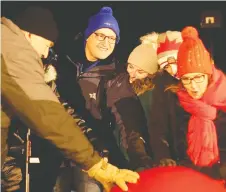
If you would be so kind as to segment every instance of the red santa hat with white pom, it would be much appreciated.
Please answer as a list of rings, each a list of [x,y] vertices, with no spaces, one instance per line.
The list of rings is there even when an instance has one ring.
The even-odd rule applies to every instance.
[[[177,73],[177,54],[180,46],[183,40],[182,39],[181,32],[177,31],[167,31],[164,33],[159,34],[157,42],[158,44],[157,53],[158,59],[158,63],[161,69],[163,69],[166,65],[170,64],[175,74]]]

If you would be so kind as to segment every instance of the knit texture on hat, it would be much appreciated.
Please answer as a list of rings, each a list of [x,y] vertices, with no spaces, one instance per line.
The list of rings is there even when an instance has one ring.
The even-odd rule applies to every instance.
[[[111,8],[109,7],[102,7],[99,12],[95,15],[91,16],[88,23],[88,26],[85,31],[85,40],[93,33],[97,30],[103,28],[108,28],[114,31],[116,35],[117,39],[116,43],[118,43],[120,39],[120,31],[117,20],[115,18],[113,15],[113,12]]]
[[[177,56],[179,48],[182,42],[182,40],[181,33],[177,31],[166,31],[165,33],[161,33],[158,37],[158,46],[157,51],[158,63],[160,66],[160,68],[164,68],[167,64],[176,64],[177,62]]]
[[[19,15],[20,16],[15,19],[15,24],[21,29],[29,32],[33,34],[37,35],[54,42],[57,40],[58,34],[57,24],[56,23],[51,12],[48,9],[40,7],[35,7],[31,6],[33,7],[29,7]]]
[[[154,74],[156,71],[157,73],[158,67],[157,60],[157,56],[156,52],[152,46],[147,44],[141,44],[134,49],[129,56],[128,61],[128,63],[130,63],[149,73],[150,74]]]
[[[187,73],[199,73],[212,74],[212,65],[210,55],[203,44],[203,43],[200,38],[199,40],[198,32],[194,27],[188,26],[183,29],[182,32],[183,43],[181,45],[179,49],[178,56],[178,76],[180,77]]]

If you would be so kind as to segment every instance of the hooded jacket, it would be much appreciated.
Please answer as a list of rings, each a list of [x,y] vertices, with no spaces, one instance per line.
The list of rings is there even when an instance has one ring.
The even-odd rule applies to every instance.
[[[94,150],[92,146],[83,134],[79,127],[75,125],[73,118],[69,115],[67,113],[53,92],[44,81],[44,74],[43,63],[33,48],[29,43],[20,29],[13,22],[6,18],[1,18],[2,44],[2,52],[1,56],[2,66],[2,98],[2,131],[7,129],[10,125],[11,120],[15,117],[18,117],[22,122],[39,136],[48,140],[55,145],[69,158],[82,165],[84,169],[88,169],[101,160],[99,156]],[[4,150],[2,154],[7,152],[6,143],[2,143]],[[6,137],[1,140],[6,142]],[[1,162],[5,162],[3,158]]]

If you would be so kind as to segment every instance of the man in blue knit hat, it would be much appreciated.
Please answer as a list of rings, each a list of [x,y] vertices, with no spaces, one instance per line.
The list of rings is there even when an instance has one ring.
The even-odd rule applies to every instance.
[[[120,38],[120,32],[119,28],[118,23],[114,17],[113,14],[112,9],[108,7],[103,7],[98,14],[97,14],[93,16],[89,19],[89,23],[84,35],[86,43],[85,50],[86,56],[89,61],[96,61],[100,59],[105,59],[112,53],[114,49],[116,44],[119,42]]]
[[[16,18],[16,22],[4,17],[1,18],[1,38],[2,42],[1,57],[1,68],[2,72],[1,87],[1,116],[1,166],[4,170],[4,176],[11,178],[1,178],[8,180],[7,187],[12,189],[3,189],[3,191],[16,191],[19,187],[20,174],[9,173],[12,168],[10,162],[8,161],[10,168],[6,170],[4,162],[12,143],[8,140],[13,127],[20,132],[24,132],[23,127],[29,127],[33,134],[41,138],[52,146],[41,149],[46,152],[48,162],[46,163],[40,158],[41,169],[43,178],[38,179],[38,185],[35,185],[33,178],[27,177],[27,182],[30,178],[30,190],[26,184],[26,191],[39,192],[48,192],[52,191],[54,180],[50,177],[55,177],[55,173],[61,162],[57,166],[59,159],[51,152],[55,150],[55,145],[69,159],[77,163],[78,166],[91,177],[102,183],[106,191],[110,191],[111,186],[115,183],[125,190],[127,190],[126,182],[130,182],[135,183],[139,177],[138,173],[128,170],[121,170],[107,162],[106,158],[101,157],[84,135],[81,130],[83,122],[82,119],[77,119],[76,124],[74,119],[67,113],[61,104],[59,98],[54,94],[52,89],[47,85],[43,62],[40,58],[47,58],[49,49],[57,39],[58,33],[57,26],[52,14],[48,9],[37,7],[28,7]],[[31,170],[29,165],[29,176],[31,176]],[[22,188],[18,191],[25,191]],[[42,180],[46,177],[46,181]]]
[[[117,21],[113,15],[113,10],[109,7],[102,7],[98,13],[90,17],[87,27],[82,38],[76,38],[76,42],[67,52],[66,58],[59,58],[60,65],[58,65],[58,89],[62,98],[85,120],[89,128],[82,130],[86,135],[100,155],[107,158],[109,162],[121,168],[129,168],[135,170],[147,168],[151,166],[151,159],[147,154],[143,139],[142,132],[146,127],[146,119],[140,102],[130,85],[128,79],[128,75],[125,71],[124,66],[117,61],[112,54],[120,39],[120,30]],[[98,192],[102,191],[102,186],[96,181],[90,178],[87,174],[83,172],[77,167],[72,167],[68,166],[61,169],[60,175],[55,188],[58,191],[70,191],[71,184],[77,192]],[[118,144],[113,130],[119,129],[120,136]],[[118,145],[119,143],[126,151],[127,157],[124,156]]]

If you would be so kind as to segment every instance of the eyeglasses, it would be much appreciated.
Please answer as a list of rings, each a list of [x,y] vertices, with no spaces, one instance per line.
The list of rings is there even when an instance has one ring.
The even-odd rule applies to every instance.
[[[107,36],[101,33],[94,33],[96,37],[97,40],[99,41],[103,41],[107,38],[108,38],[108,42],[111,44],[115,44],[116,42],[116,38],[111,36]]]
[[[181,80],[184,85],[187,85],[191,83],[192,80],[193,82],[193,80],[197,83],[202,83],[204,81],[205,77],[205,75],[199,75],[195,76],[193,78],[183,77],[182,76]]]

